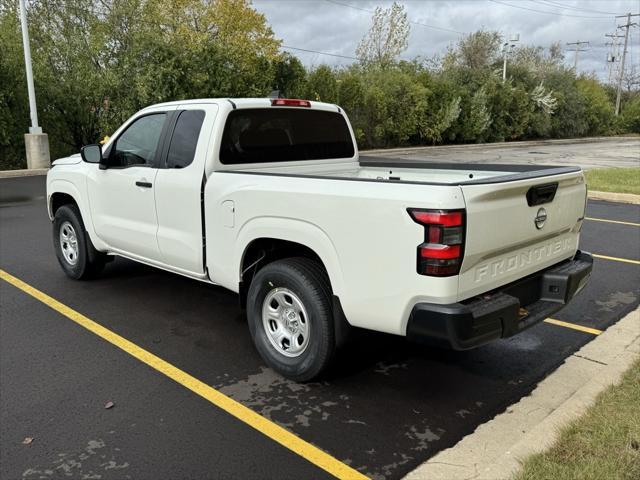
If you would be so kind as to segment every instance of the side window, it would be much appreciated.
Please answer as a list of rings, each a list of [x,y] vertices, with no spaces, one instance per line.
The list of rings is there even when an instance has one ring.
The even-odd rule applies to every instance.
[[[166,113],[158,113],[145,116],[134,121],[116,141],[111,157],[111,161],[114,166],[125,166],[140,165],[155,166],[155,158],[162,130],[166,117]]]
[[[181,112],[177,120],[168,151],[167,162],[167,168],[183,168],[191,164],[193,161],[199,136],[205,115],[205,111],[195,110],[186,110]]]

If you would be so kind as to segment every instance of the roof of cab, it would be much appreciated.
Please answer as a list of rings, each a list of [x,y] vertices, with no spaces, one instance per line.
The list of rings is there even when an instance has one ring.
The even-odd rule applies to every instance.
[[[263,108],[270,107],[272,98],[208,98],[181,100],[160,103],[147,106],[143,110],[160,107],[166,107],[183,105],[227,102],[235,108]],[[342,111],[337,105],[328,103],[314,101],[310,101],[311,108],[330,111]],[[280,108],[306,108],[304,107],[277,107]]]

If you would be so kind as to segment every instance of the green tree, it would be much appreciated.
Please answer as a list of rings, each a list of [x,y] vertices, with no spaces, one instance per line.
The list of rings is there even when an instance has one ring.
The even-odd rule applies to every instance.
[[[335,72],[328,65],[321,65],[311,72],[308,77],[307,88],[307,96],[309,99],[319,101],[331,103],[336,103],[338,94],[338,86]]]
[[[640,95],[636,95],[635,97],[625,104],[621,114],[620,121],[623,131],[636,133],[640,133]]]
[[[606,92],[597,80],[590,78],[579,78],[576,83],[577,90],[582,96],[584,100],[584,113],[587,126],[586,135],[600,135],[610,133],[612,129],[614,118],[614,109],[607,96]]]
[[[492,122],[491,113],[489,109],[489,98],[485,87],[484,86],[475,91],[471,97],[461,119],[462,129],[461,136],[463,141],[480,141],[484,139],[484,134],[488,129]]]
[[[497,141],[514,140],[523,136],[527,130],[528,123],[531,111],[531,103],[527,90],[521,85],[515,85],[510,82],[504,82],[497,79],[487,85],[487,93],[490,100],[489,101],[492,123],[486,131],[484,138],[488,141]]]
[[[395,2],[387,10],[377,6],[372,17],[372,25],[357,47],[356,53],[362,64],[383,68],[387,68],[396,61],[400,54],[405,51],[408,45],[408,40],[410,29],[408,18],[403,6]]]
[[[363,74],[362,88],[364,92],[364,100],[358,110],[358,115],[353,119],[355,131],[363,133],[359,136],[362,146],[373,147],[381,147],[438,142],[446,129],[459,111],[455,100],[442,95],[435,95],[426,84],[419,80],[426,80],[402,68],[397,67],[384,70],[366,70]]]
[[[585,116],[585,100],[576,87],[574,74],[570,71],[564,70],[560,70],[550,75],[545,84],[552,89],[557,100],[557,107],[551,119],[550,136],[557,138],[570,137],[578,137],[586,134],[588,127]]]
[[[562,67],[563,55],[558,43],[553,43],[546,53],[544,47],[523,45],[515,50],[510,61],[510,71],[514,68],[518,68],[528,76],[534,82],[544,80],[547,74]]]
[[[0,169],[26,168],[23,137],[27,130],[29,123],[27,88],[17,12],[8,2],[1,2],[0,7],[0,58]]]
[[[359,145],[365,145],[365,135],[363,125],[365,88],[362,78],[362,73],[357,69],[352,68],[339,75],[338,82],[338,103],[345,111],[349,118]]]
[[[93,142],[110,133],[135,111],[152,103],[185,98],[227,96],[266,96],[273,87],[276,62],[280,59],[279,43],[263,16],[246,0],[68,0],[32,3],[28,10],[35,81],[43,127],[49,134],[53,158],[76,151],[84,144]],[[19,30],[15,27],[16,1],[3,0],[0,12],[0,35],[10,55],[2,56],[2,74],[9,74],[20,57],[10,46],[19,43]],[[0,87],[3,109],[13,89],[6,91],[7,80]],[[12,133],[12,145],[22,144],[22,140]],[[0,138],[7,137],[7,128],[3,128]]]
[[[294,98],[299,98],[303,97],[307,89],[306,80],[306,71],[299,59],[288,53],[284,53],[281,57],[276,60],[275,68],[274,89],[279,91],[283,97]]]
[[[479,69],[489,67],[498,61],[501,55],[500,50],[501,38],[499,32],[480,30],[464,36],[458,43],[457,48],[449,50],[444,60],[445,68],[450,68],[456,65],[473,69]]]

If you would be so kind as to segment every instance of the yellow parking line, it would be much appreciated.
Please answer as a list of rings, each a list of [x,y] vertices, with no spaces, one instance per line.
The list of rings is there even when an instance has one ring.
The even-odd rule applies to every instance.
[[[576,330],[595,335],[600,335],[604,331],[567,322],[551,318],[546,318],[544,322]]]
[[[596,254],[592,254],[593,257],[607,260],[616,261],[620,262],[633,264],[640,265],[640,261],[636,260],[622,258],[603,255]]]
[[[605,219],[589,217],[585,217],[586,220],[599,222],[603,222],[617,224],[633,226],[640,227],[640,223],[621,221]]]
[[[90,319],[19,279],[0,269],[0,278],[45,304],[54,310],[161,373],[228,413],[232,416],[334,476],[341,479],[367,479],[366,476],[292,433],[194,377]]]

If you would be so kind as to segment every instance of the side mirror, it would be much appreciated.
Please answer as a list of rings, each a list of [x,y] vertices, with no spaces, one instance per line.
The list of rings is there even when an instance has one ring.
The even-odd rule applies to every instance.
[[[101,145],[97,144],[91,144],[82,147],[81,152],[81,156],[84,162],[98,164],[102,162],[102,149]]]

